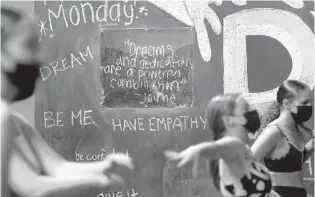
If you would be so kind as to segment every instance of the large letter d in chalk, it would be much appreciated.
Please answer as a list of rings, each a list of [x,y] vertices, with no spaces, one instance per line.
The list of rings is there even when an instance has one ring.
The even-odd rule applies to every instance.
[[[241,92],[248,101],[253,104],[258,104],[275,101],[277,88],[267,91],[256,93],[250,93],[248,87],[247,65],[246,46],[246,36],[251,35],[260,35],[272,37],[277,40],[286,48],[292,59],[292,69],[288,79],[292,79],[299,80],[305,83],[312,89],[314,85],[314,60],[313,56],[314,52],[314,36],[312,31],[297,15],[283,10],[259,8],[257,9],[253,9],[245,10],[235,13],[224,18],[223,39],[224,75],[224,92]]]

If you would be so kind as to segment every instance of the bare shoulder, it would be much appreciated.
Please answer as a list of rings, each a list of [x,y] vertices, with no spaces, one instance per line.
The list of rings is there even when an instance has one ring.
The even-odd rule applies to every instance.
[[[17,132],[18,136],[22,131],[24,134],[31,135],[32,135],[35,130],[35,128],[24,116],[17,112],[12,111],[11,116],[11,118],[14,123],[16,127]]]
[[[258,138],[271,138],[275,140],[279,140],[283,137],[285,136],[283,134],[280,127],[274,124],[271,125],[268,125],[262,132]]]
[[[11,128],[11,116],[12,112],[8,104],[4,102],[1,100],[0,104],[1,112],[0,120],[1,122],[1,131],[5,131],[3,130],[8,129],[9,125]]]
[[[13,126],[11,116],[11,109],[9,105],[1,100],[0,104],[1,109],[0,122],[1,126],[0,124],[1,143],[0,143],[2,148],[6,148],[11,146],[8,144],[10,144],[12,139],[14,135],[12,131]]]
[[[1,117],[1,121],[7,119],[10,115],[11,111],[9,106],[4,102],[1,100],[0,104],[1,114],[0,119]]]
[[[22,115],[20,113],[13,111],[12,111],[11,115],[13,119],[20,123],[28,125],[30,125],[29,121]]]
[[[275,125],[268,125],[262,132],[259,136],[255,141],[251,147],[251,150],[253,155],[256,159],[260,160],[264,158],[271,153],[284,136],[279,126]]]
[[[30,123],[30,121],[21,114],[17,112],[12,111],[14,112],[12,112],[12,117],[15,121],[15,122],[21,126],[26,129],[30,129],[32,130],[36,128]]]

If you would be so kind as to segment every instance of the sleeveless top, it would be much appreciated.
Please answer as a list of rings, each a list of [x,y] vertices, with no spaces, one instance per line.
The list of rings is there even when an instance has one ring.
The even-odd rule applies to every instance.
[[[226,197],[249,197],[253,196],[258,197],[267,197],[269,194],[272,188],[271,180],[267,168],[255,160],[248,146],[246,146],[246,154],[244,167],[245,171],[243,177],[239,179],[233,173],[227,166],[219,166],[224,168],[220,172],[220,186],[221,194]],[[218,162],[224,162],[221,158]]]
[[[304,159],[306,155],[306,151],[305,147],[303,151],[302,151],[295,147],[284,134],[283,134],[285,142],[288,147],[287,146],[288,151],[278,158],[264,158],[264,161],[266,166],[270,171],[275,172],[292,172],[301,171],[304,161]],[[274,125],[280,130],[282,129],[278,125]],[[281,147],[278,149],[280,149],[285,147]]]

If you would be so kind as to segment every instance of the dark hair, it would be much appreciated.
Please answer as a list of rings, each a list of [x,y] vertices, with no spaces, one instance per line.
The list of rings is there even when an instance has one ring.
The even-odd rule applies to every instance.
[[[285,99],[289,99],[293,98],[298,95],[299,92],[304,90],[308,88],[309,87],[305,84],[299,81],[295,80],[286,80],[280,85],[278,89],[277,94],[276,102],[272,103],[270,107],[268,109],[268,113],[267,124],[273,121],[279,117],[280,113],[280,107]]]
[[[239,94],[235,94],[231,93],[229,94],[221,95],[215,96],[215,97],[211,99],[206,108],[206,117],[208,126],[211,131],[212,131],[213,135],[213,140],[217,140],[221,138],[223,135],[226,128],[225,127],[222,118],[223,115],[233,115],[236,104],[236,99],[241,95]],[[211,168],[210,172],[213,179],[213,183],[219,190],[220,186],[219,181],[220,181],[219,172],[218,160],[212,160],[211,163]]]
[[[308,88],[307,85],[299,81],[295,80],[285,80],[280,86],[277,93],[277,102],[281,105],[284,99],[289,99],[295,97],[298,93],[299,91],[304,90]]]

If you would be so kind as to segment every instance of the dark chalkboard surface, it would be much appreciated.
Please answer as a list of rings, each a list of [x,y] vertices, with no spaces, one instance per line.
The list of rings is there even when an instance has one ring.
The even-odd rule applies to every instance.
[[[100,71],[101,79],[101,107],[120,107],[125,106],[138,108],[157,107],[173,108],[176,107],[192,107],[194,94],[193,93],[193,57],[192,46],[194,42],[193,28],[175,28],[173,29],[101,29],[101,67]]]
[[[49,52],[46,65],[41,71],[42,79],[36,97],[35,122],[45,139],[54,149],[68,159],[79,162],[100,160],[112,152],[123,152],[136,160],[136,171],[126,175],[126,187],[122,189],[110,188],[99,191],[89,191],[79,197],[131,197],[184,197],[219,196],[219,192],[214,188],[209,172],[209,161],[205,160],[200,162],[198,179],[192,179],[190,168],[178,169],[165,161],[162,153],[167,149],[180,150],[196,143],[211,139],[211,133],[207,131],[204,110],[207,103],[211,97],[223,92],[223,72],[234,72],[223,69],[223,36],[215,34],[207,22],[206,26],[211,43],[212,57],[210,62],[203,61],[199,51],[194,30],[152,4],[144,1],[81,1],[51,1],[43,2],[35,1],[35,11],[43,24],[41,41]],[[181,75],[164,79],[164,84],[173,80],[186,82],[179,85],[179,91],[167,91],[150,86],[156,80],[149,80],[147,87],[136,89],[111,87],[110,80],[126,79],[127,67],[121,66],[120,57],[131,55],[125,46],[129,42],[141,47],[165,45],[165,54],[155,56],[157,60],[167,59],[171,52],[166,52],[167,45],[171,45],[176,56],[184,57],[184,65],[171,71],[180,71]],[[292,66],[290,57],[283,46],[269,37],[257,36],[249,36],[246,43],[247,55],[248,89],[252,92],[261,92],[275,88],[288,77]],[[302,9],[294,9],[282,2],[249,1],[246,6],[239,7],[225,0],[221,6],[211,6],[222,22],[225,17],[241,10],[253,8],[270,8],[282,9],[297,14],[314,33],[314,19],[309,10],[313,9],[313,4],[306,3]],[[158,92],[170,96],[174,94],[173,102],[153,102],[149,104],[141,104],[144,95]],[[304,165],[305,182],[309,194],[313,194],[313,164],[311,160]],[[261,109],[262,127],[266,126],[266,112]],[[146,70],[157,71],[154,69],[140,69],[141,63],[134,65],[136,73]],[[141,51],[145,57],[149,49]],[[313,119],[306,124],[313,125]],[[186,66],[186,58],[191,58]],[[112,73],[122,73],[119,77]],[[151,56],[148,61],[155,60]],[[140,77],[136,75],[132,78]]]

